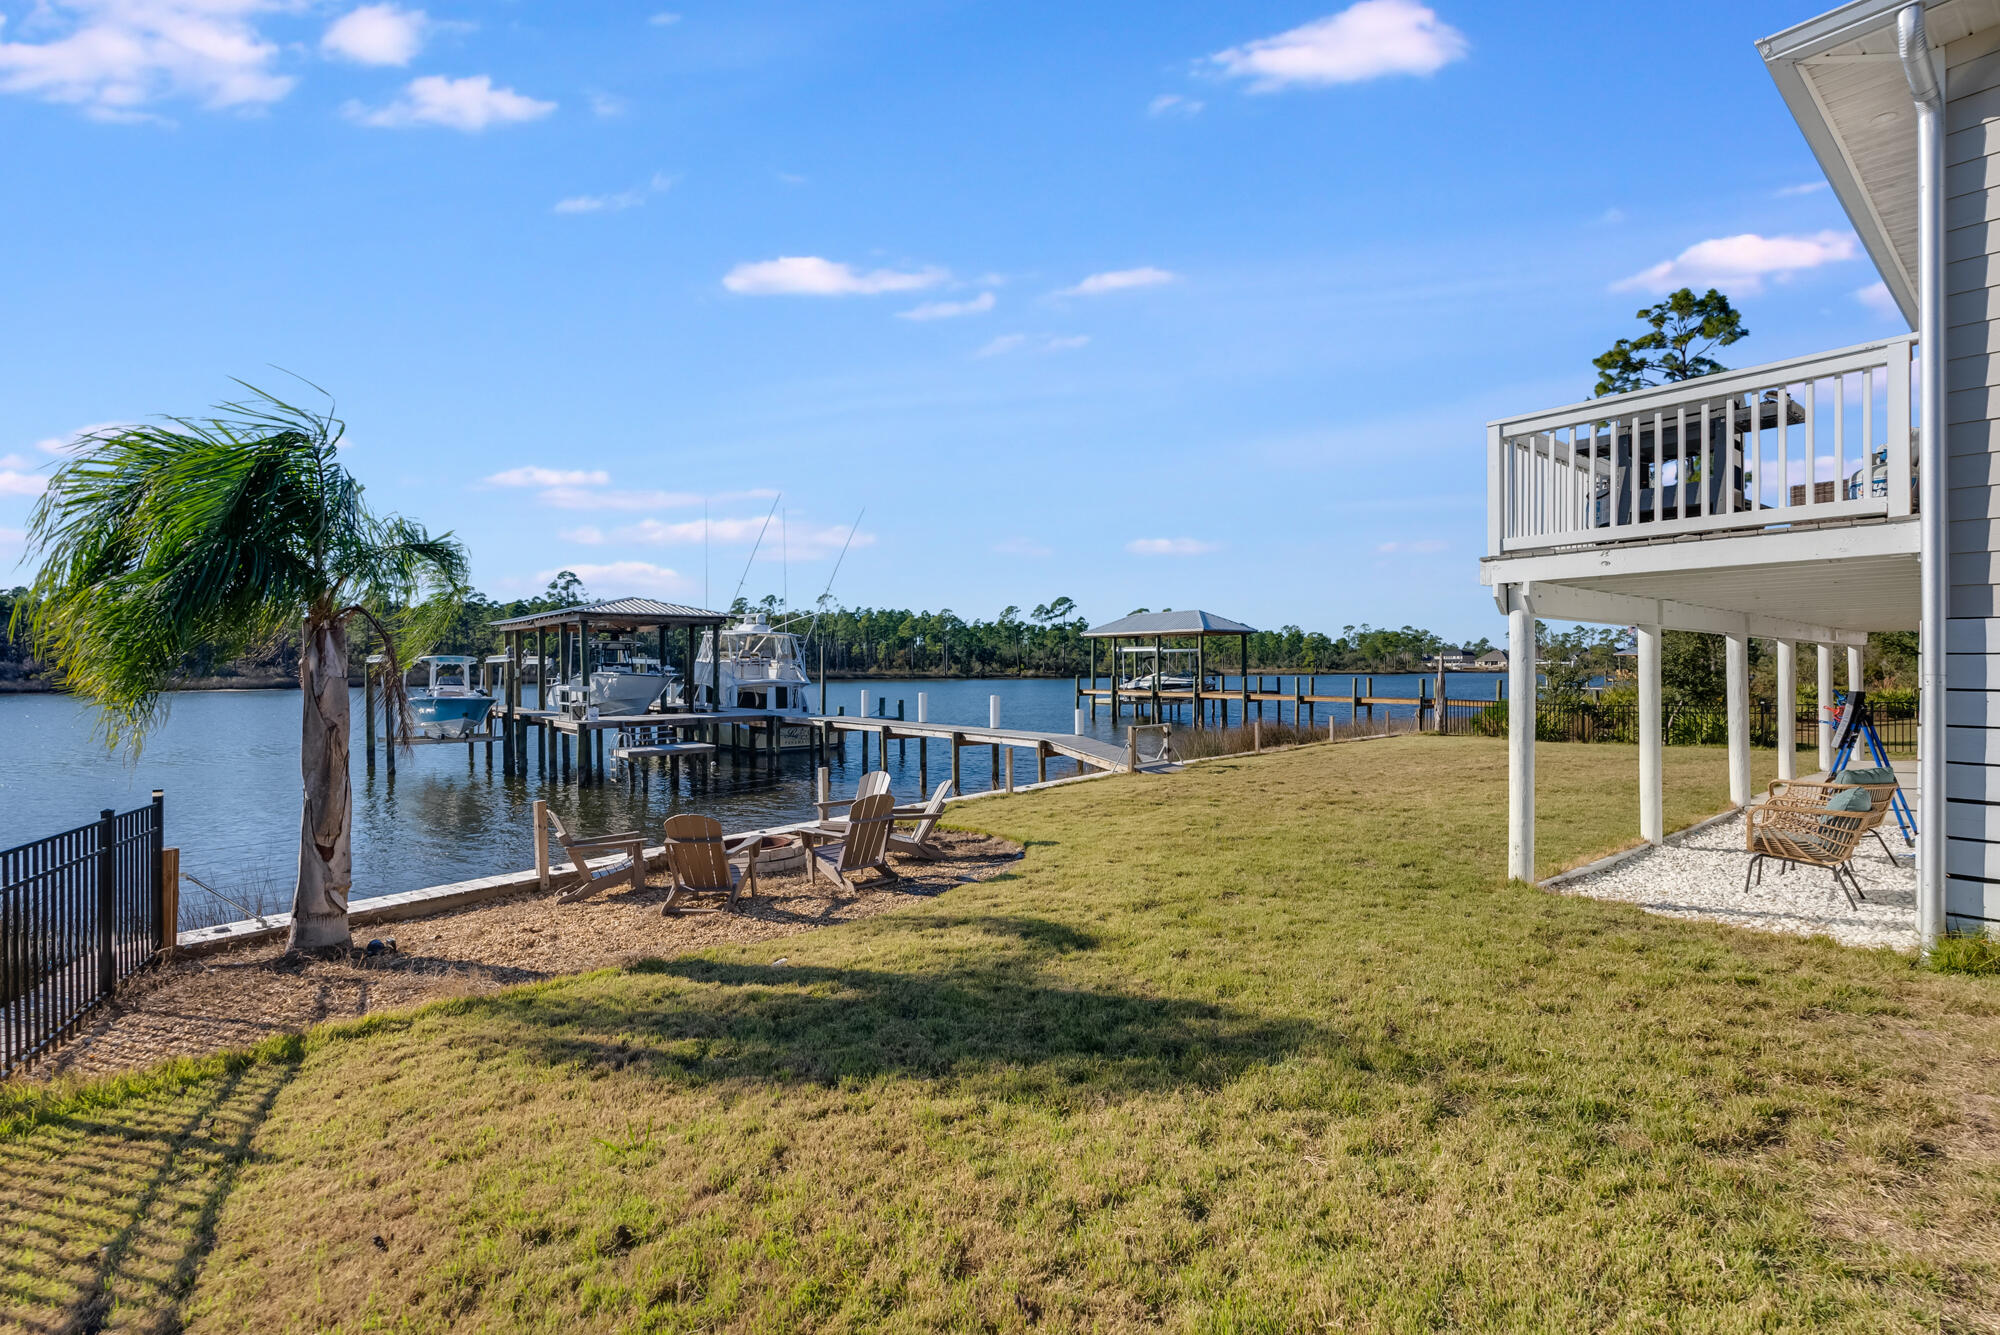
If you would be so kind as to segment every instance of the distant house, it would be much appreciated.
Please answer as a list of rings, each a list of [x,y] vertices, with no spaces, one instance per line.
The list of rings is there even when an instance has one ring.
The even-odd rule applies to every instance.
[[[1426,656],[1424,662],[1427,667],[1433,668],[1442,667],[1448,670],[1466,668],[1473,664],[1476,655],[1468,648],[1454,647],[1445,647],[1435,654]]]
[[[1478,656],[1474,661],[1473,667],[1483,670],[1506,670],[1509,662],[1507,651],[1496,648]]]

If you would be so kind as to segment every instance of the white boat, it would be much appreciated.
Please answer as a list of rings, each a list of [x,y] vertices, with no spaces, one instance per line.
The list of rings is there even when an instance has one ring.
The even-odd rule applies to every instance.
[[[694,677],[694,696],[696,709],[748,709],[798,716],[802,721],[813,716],[813,682],[805,670],[800,637],[789,631],[772,627],[759,617],[749,616],[720,632],[721,656],[717,663],[714,633],[704,634],[697,653]],[[812,743],[810,729],[785,725],[780,729],[780,746],[800,749]],[[716,699],[711,698],[711,674],[717,682]],[[671,699],[674,704],[681,703],[678,690]]]
[[[628,639],[600,640],[593,649],[594,666],[587,684],[577,672],[566,673],[549,688],[549,707],[559,709],[574,704],[595,705],[603,715],[625,715],[647,713],[657,701],[675,702],[679,696],[679,673],[650,656],[639,653],[634,641]]]
[[[409,692],[414,735],[431,738],[460,739],[471,736],[484,726],[495,702],[491,694],[479,688],[473,677],[478,658],[455,655],[428,655],[415,660],[428,668],[426,684]]]
[[[1193,689],[1194,673],[1184,669],[1193,665],[1191,660],[1178,669],[1167,661],[1176,657],[1188,660],[1196,659],[1196,651],[1192,649],[1166,648],[1157,651],[1151,646],[1123,647],[1119,653],[1131,657],[1157,660],[1151,664],[1153,671],[1138,673],[1139,663],[1132,663],[1128,669],[1132,674],[1120,682],[1121,689],[1138,691],[1187,692]],[[1204,691],[1219,690],[1219,680],[1213,673],[1204,673]]]

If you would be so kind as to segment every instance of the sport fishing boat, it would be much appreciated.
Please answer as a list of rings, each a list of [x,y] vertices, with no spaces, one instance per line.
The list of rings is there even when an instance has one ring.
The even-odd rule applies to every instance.
[[[594,664],[587,685],[578,673],[569,673],[550,687],[550,707],[561,709],[570,705],[595,705],[603,715],[630,715],[648,712],[657,700],[678,700],[679,673],[650,656],[639,653],[635,642],[628,639],[601,640],[593,647]]]
[[[473,672],[479,661],[473,656],[429,655],[415,660],[428,668],[426,684],[408,692],[416,736],[443,739],[465,739],[484,727],[495,702],[491,694],[477,686]]]
[[[812,717],[810,698],[813,684],[805,669],[800,638],[795,633],[771,626],[760,617],[747,616],[720,634],[721,659],[717,664],[714,633],[704,634],[698,649],[694,679],[695,708],[748,709],[798,716],[802,720]],[[780,727],[780,747],[805,748],[812,744],[810,728],[786,724]],[[718,678],[719,706],[711,705],[711,674]]]

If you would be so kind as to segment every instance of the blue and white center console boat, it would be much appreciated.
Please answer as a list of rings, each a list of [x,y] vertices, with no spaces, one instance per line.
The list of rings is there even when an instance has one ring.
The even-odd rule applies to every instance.
[[[430,655],[417,659],[416,664],[428,667],[426,685],[411,690],[410,697],[415,735],[429,738],[462,739],[469,737],[484,727],[495,702],[492,696],[476,684],[473,671],[479,660],[472,656]]]

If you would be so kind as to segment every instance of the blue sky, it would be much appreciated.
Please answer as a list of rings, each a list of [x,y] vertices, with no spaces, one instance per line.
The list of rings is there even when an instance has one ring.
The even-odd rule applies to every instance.
[[[1902,331],[1751,44],[1816,12],[1814,4],[1688,2],[1670,6],[1323,3],[556,3],[546,0],[361,5],[290,0],[0,0],[0,223],[8,345],[0,407],[0,565],[12,564],[45,465],[80,427],[202,410],[242,379],[282,386],[281,366],[334,390],[370,499],[464,538],[479,586],[502,597],[538,589],[556,568],[578,569],[593,593],[728,599],[774,493],[782,492],[787,570],[775,524],[744,591],[817,595],[856,513],[867,510],[833,591],[844,602],[993,612],[1069,595],[1098,620],[1141,606],[1202,606],[1261,625],[1418,624],[1470,639],[1502,628],[1476,576],[1484,538],[1484,421],[1588,396],[1591,360],[1664,285],[1721,282],[1754,333],[1725,357],[1741,366]]]

